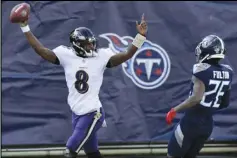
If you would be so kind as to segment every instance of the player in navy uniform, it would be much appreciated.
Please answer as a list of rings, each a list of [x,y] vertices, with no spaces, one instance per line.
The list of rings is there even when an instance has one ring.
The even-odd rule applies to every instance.
[[[213,126],[213,120],[212,116],[215,111],[219,109],[226,108],[229,104],[229,100],[233,73],[232,68],[228,65],[224,65],[219,63],[220,60],[224,58],[226,53],[225,46],[223,40],[219,37],[215,35],[208,35],[200,42],[196,48],[195,52],[197,59],[198,63],[193,66],[191,89],[189,98],[177,106],[173,108],[167,113],[166,120],[168,124],[171,124],[173,118],[175,117],[176,113],[186,109],[185,115],[183,117],[175,128],[168,145],[168,158],[195,158],[198,154],[204,145],[205,141],[208,139],[212,132]]]
[[[131,58],[136,52],[142,46],[146,39],[147,27],[143,14],[140,25],[137,21],[136,27],[138,32],[131,45],[126,52],[115,54],[108,48],[97,49],[97,41],[95,36],[90,29],[83,27],[77,28],[70,33],[70,40],[71,46],[69,47],[61,45],[52,50],[47,48],[40,43],[30,30],[27,21],[20,24],[21,28],[29,43],[38,55],[39,55],[44,59],[54,64],[61,65],[65,72],[65,76],[69,93],[68,96],[68,103],[72,111],[72,115],[73,132],[66,145],[67,151],[65,155],[66,158],[76,158],[78,152],[83,148],[88,157],[89,158],[102,158],[98,148],[98,143],[96,133],[101,127],[104,120],[104,112],[99,97],[99,91],[102,84],[104,69],[114,67],[119,65]]]

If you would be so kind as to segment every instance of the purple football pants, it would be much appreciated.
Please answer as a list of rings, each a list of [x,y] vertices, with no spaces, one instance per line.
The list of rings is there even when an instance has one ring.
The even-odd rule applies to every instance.
[[[93,112],[83,115],[79,116],[73,113],[72,116],[72,120],[73,132],[71,136],[68,140],[66,146],[68,149],[77,153],[83,148],[84,148],[85,153],[90,153],[98,151],[98,142],[96,133],[101,127],[103,123],[105,117],[104,116],[104,112],[102,108],[98,111]]]

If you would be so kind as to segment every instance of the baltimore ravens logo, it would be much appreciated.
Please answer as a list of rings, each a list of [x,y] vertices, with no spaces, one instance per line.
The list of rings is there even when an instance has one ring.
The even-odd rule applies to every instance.
[[[158,45],[146,40],[142,47],[138,50],[132,58],[126,62],[122,64],[122,67],[125,74],[139,87],[145,89],[152,89],[156,88],[160,86],[165,82],[169,75],[170,71],[170,61],[169,57],[167,53],[163,48]],[[125,36],[121,37],[116,34],[112,33],[104,33],[106,34],[101,34],[100,37],[105,39],[109,41],[109,46],[112,50],[112,51],[116,53],[125,52],[130,43],[132,43],[133,39],[133,38],[129,36]]]

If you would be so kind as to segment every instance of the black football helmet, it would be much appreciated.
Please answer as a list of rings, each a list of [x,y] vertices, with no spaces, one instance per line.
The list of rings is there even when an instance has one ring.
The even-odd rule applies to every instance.
[[[88,28],[84,27],[81,27],[77,28],[70,33],[70,42],[72,45],[72,46],[76,52],[78,56],[85,57],[90,57],[95,56],[95,53],[97,49],[97,40],[95,36],[92,31]]]
[[[197,62],[201,63],[210,59],[223,59],[225,56],[226,51],[225,48],[224,41],[219,37],[215,35],[208,35],[198,44],[195,50],[195,54],[197,58]]]

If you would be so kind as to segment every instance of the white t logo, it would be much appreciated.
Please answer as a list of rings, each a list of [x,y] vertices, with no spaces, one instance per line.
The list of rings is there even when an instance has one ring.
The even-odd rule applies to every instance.
[[[141,59],[136,59],[137,64],[140,65],[142,63],[146,64],[145,65],[145,68],[147,76],[147,79],[150,80],[151,73],[153,65],[153,64],[157,63],[156,64],[160,65],[161,61],[161,59],[153,59],[139,58]]]

